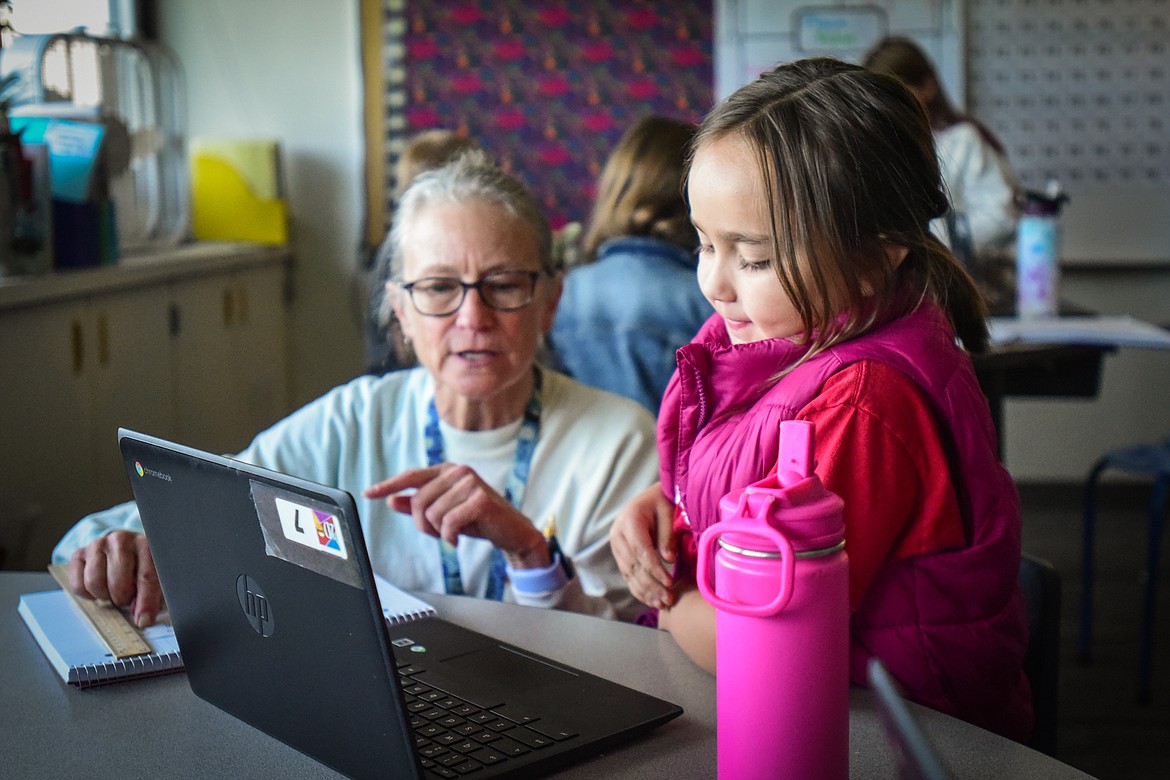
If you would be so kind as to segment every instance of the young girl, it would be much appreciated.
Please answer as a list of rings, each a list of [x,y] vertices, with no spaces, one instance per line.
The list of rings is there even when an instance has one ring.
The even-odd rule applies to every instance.
[[[949,208],[925,117],[915,98],[895,79],[831,59],[813,59],[782,65],[734,93],[707,116],[696,139],[687,185],[692,218],[700,240],[698,279],[716,313],[677,355],[678,370],[668,387],[659,416],[660,485],[642,494],[623,510],[610,536],[616,557],[635,597],[660,610],[659,623],[699,665],[714,671],[714,612],[694,587],[695,540],[717,517],[720,496],[759,480],[775,467],[780,421],[795,418],[815,422],[818,475],[844,502],[851,599],[851,680],[864,685],[867,659],[879,656],[914,700],[1023,741],[1032,730],[1029,689],[1022,666],[1028,632],[1018,586],[1021,517],[1013,481],[997,460],[992,422],[967,352],[987,347],[983,304],[972,282],[927,226]]]

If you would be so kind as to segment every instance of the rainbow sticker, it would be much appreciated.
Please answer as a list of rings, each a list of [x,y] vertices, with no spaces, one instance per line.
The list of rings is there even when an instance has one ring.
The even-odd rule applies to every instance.
[[[341,521],[333,515],[289,501],[280,497],[274,497],[283,533],[289,540],[342,559],[348,559],[346,547],[342,533]]]

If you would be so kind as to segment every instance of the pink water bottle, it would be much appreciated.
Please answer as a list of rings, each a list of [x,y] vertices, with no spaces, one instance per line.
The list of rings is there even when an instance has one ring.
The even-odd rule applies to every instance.
[[[780,426],[780,457],[776,475],[726,495],[720,502],[721,520],[702,533],[698,548],[697,582],[702,595],[717,609],[717,679],[718,767],[721,780],[786,777],[807,779],[844,780],[848,777],[849,727],[849,594],[841,498],[826,490],[813,470],[814,425],[803,421],[785,421]]]

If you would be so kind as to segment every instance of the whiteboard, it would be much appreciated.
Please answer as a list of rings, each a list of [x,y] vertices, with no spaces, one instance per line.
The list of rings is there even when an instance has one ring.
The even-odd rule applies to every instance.
[[[1166,262],[1170,256],[1170,132],[1170,9],[1166,0],[900,0],[800,2],[796,0],[716,0],[715,93],[721,99],[774,64],[814,54],[828,54],[856,62],[875,39],[887,33],[907,35],[920,43],[934,61],[949,97],[956,106],[979,117],[1005,143],[1009,159],[1025,186],[1042,189],[1051,178],[1061,182],[1071,198],[1062,218],[1064,260],[1076,262]],[[823,47],[815,47],[814,26],[801,11],[822,11]]]
[[[798,0],[716,0],[715,78],[716,98],[722,99],[776,64],[812,56],[833,56],[856,63],[870,46],[887,34],[903,35],[913,38],[931,58],[953,104],[966,108],[964,17],[966,0],[876,0],[867,3],[856,0],[832,0],[805,2]]]

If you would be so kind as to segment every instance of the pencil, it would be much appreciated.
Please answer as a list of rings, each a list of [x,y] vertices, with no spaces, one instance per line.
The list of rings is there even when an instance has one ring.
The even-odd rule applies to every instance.
[[[544,532],[547,540],[550,557],[559,555],[562,562],[562,566],[568,578],[571,579],[575,576],[575,572],[572,562],[561,549],[556,534],[555,515],[550,514]]]

